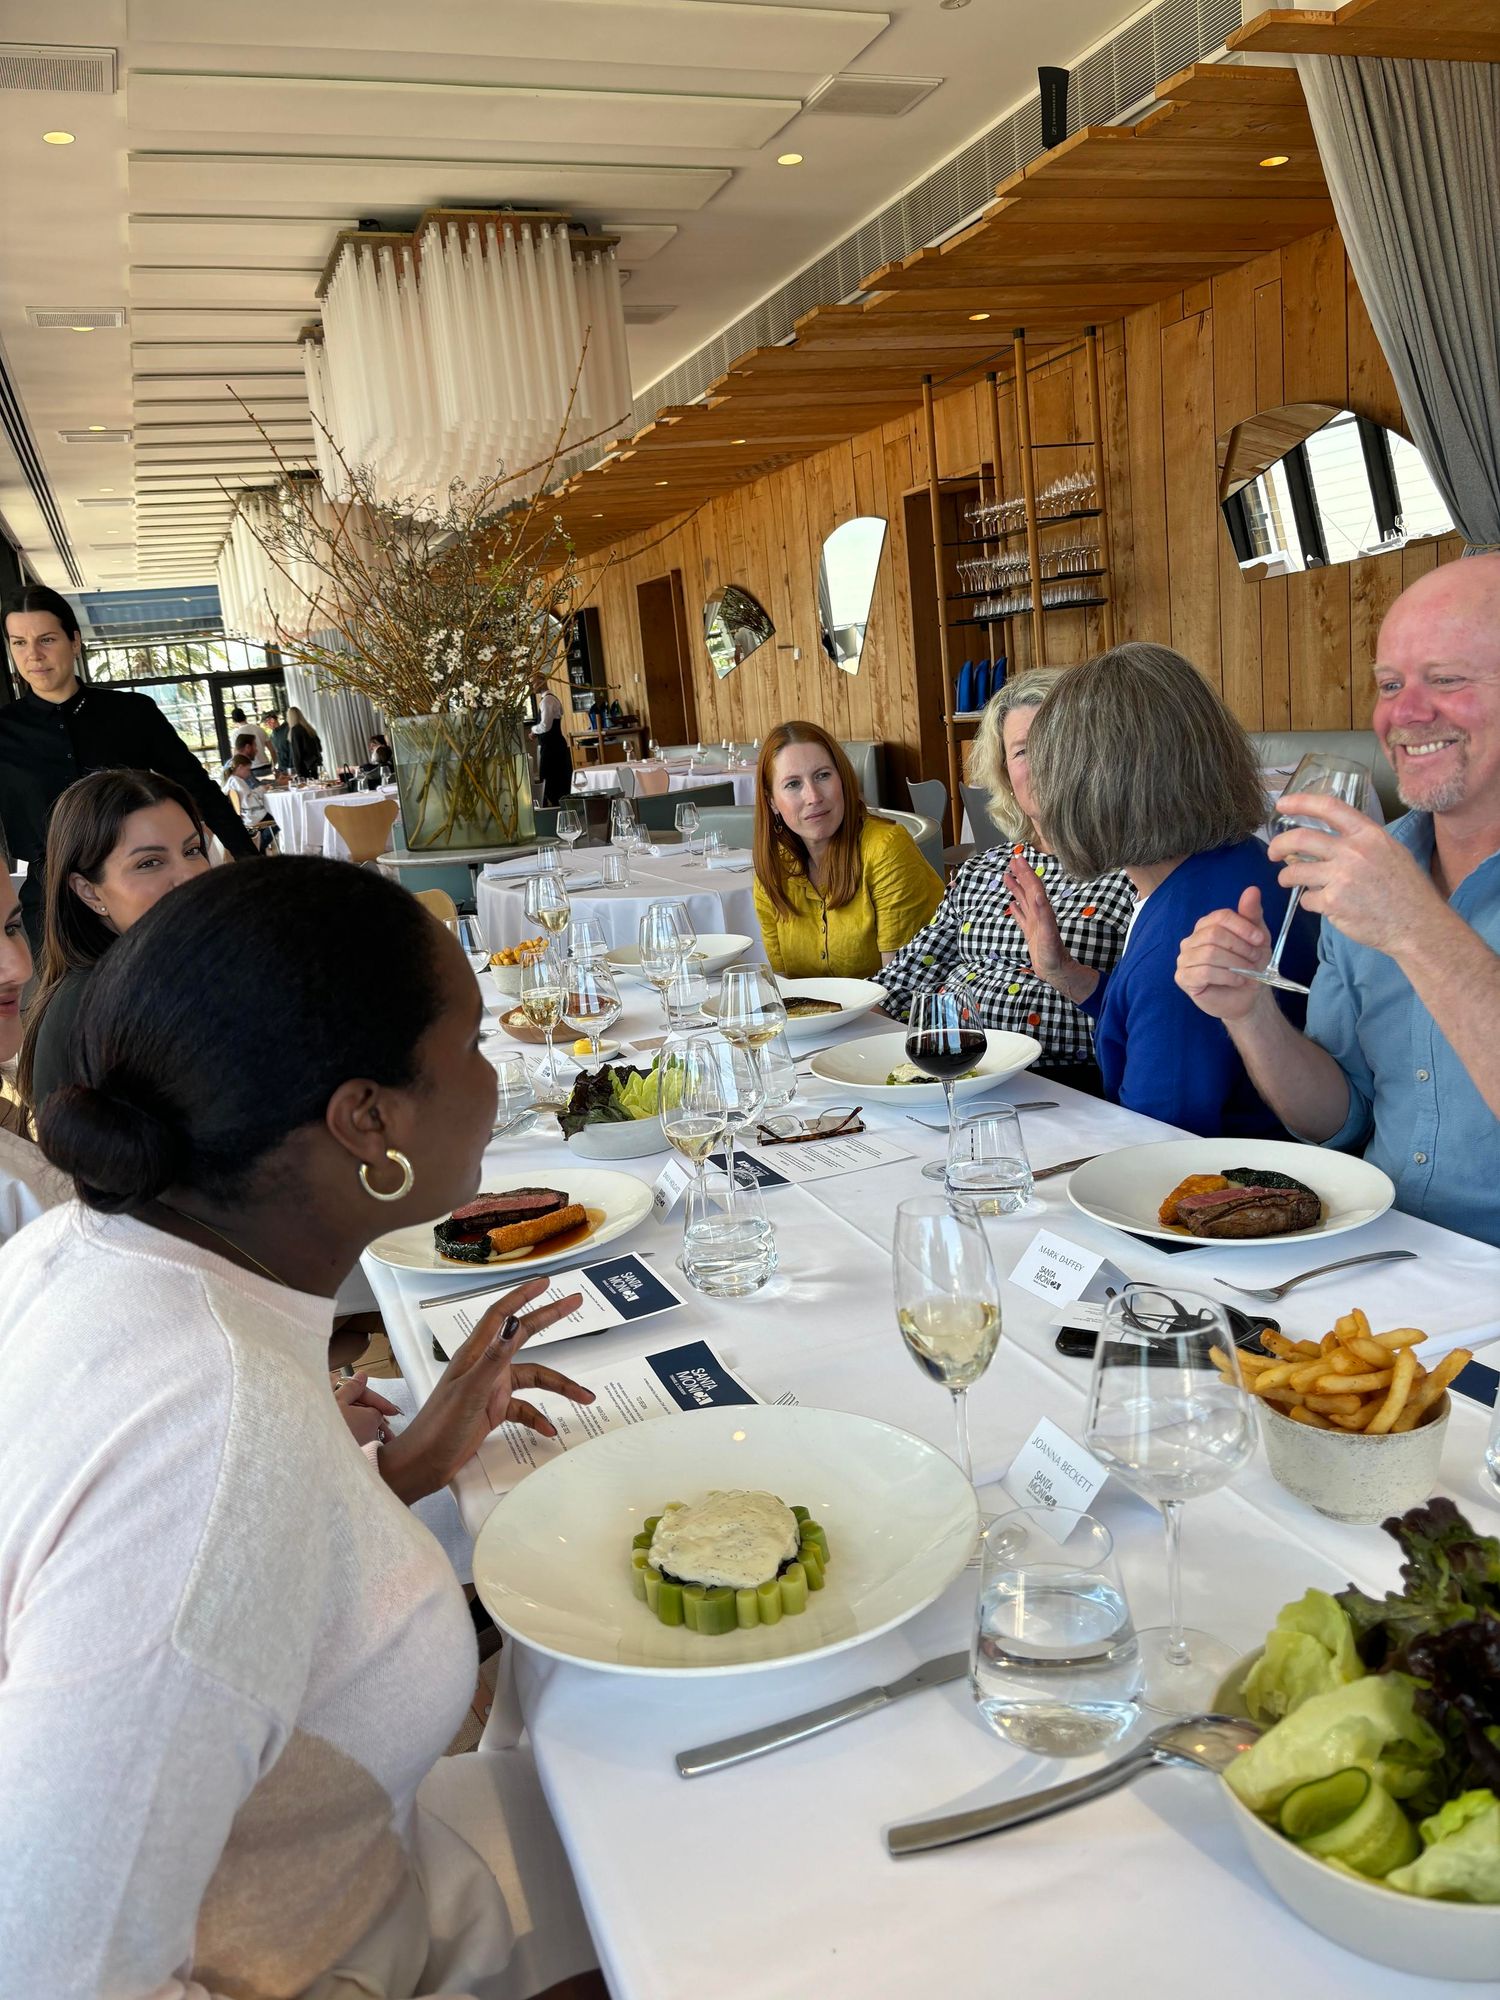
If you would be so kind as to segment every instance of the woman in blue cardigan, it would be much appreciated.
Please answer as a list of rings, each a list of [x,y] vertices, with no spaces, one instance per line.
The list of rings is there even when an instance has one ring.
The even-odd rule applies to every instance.
[[[1281,1125],[1253,1088],[1225,1028],[1201,1013],[1174,982],[1179,945],[1204,913],[1236,905],[1244,888],[1258,885],[1274,936],[1289,899],[1257,833],[1266,818],[1266,800],[1253,748],[1240,725],[1190,662],[1166,647],[1124,644],[1062,675],[1031,728],[1028,747],[1039,820],[1066,874],[1084,881],[1122,868],[1138,896],[1122,957],[1103,975],[1065,953],[1043,883],[1031,871],[1012,867],[1013,911],[1026,936],[1034,970],[1091,1015],[1106,1096],[1112,1101],[1203,1136],[1281,1137]],[[1309,983],[1316,963],[1317,920],[1298,912],[1282,965],[1293,979]],[[1299,1027],[1306,1004],[1300,996],[1277,994],[1278,1002]]]

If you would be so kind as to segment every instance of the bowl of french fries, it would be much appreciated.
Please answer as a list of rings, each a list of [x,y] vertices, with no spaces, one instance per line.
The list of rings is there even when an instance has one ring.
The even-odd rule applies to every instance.
[[[1407,1326],[1375,1334],[1364,1311],[1357,1309],[1341,1316],[1321,1340],[1295,1340],[1271,1331],[1260,1334],[1263,1355],[1241,1348],[1238,1359],[1245,1384],[1261,1406],[1267,1460],[1274,1478],[1288,1491],[1327,1517],[1351,1524],[1373,1524],[1426,1500],[1437,1481],[1449,1411],[1448,1386],[1472,1357],[1469,1350],[1457,1348],[1428,1370],[1417,1354],[1427,1335]]]

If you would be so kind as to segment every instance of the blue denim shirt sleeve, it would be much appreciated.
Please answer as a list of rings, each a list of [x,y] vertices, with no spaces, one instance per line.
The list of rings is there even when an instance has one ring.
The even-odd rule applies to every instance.
[[[1350,967],[1339,934],[1326,922],[1321,928],[1317,970],[1312,981],[1305,1028],[1308,1038],[1329,1053],[1341,1068],[1349,1091],[1349,1109],[1342,1127],[1323,1143],[1334,1149],[1349,1150],[1362,1146],[1372,1130],[1375,1083],[1359,1038],[1359,1009],[1350,978]]]

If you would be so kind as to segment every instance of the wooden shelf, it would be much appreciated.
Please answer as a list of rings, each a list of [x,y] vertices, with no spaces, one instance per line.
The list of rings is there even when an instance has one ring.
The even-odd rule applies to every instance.
[[[1027,533],[1024,525],[1018,528],[998,530],[987,536],[968,538],[943,543],[945,548],[987,546],[996,541],[1016,538]],[[1036,524],[1039,530],[1087,519],[1101,518],[1102,510],[1096,508],[1074,511],[1063,514],[1039,517]]]
[[[995,595],[1008,586],[991,586],[984,589],[946,593],[946,601],[963,601]],[[1108,574],[1105,568],[1098,567],[1070,572],[1068,577],[1043,578],[1043,583],[1056,583],[1070,580],[1104,576]],[[1017,580],[1017,586],[1031,583],[1034,579],[1027,577]]]
[[[1019,618],[1032,616],[1032,606],[1027,606],[1020,610],[988,617],[967,617],[947,620],[949,627],[966,626],[986,626],[1013,622]],[[1102,595],[1041,607],[1044,616],[1059,615],[1077,610],[1105,606],[1110,600]]]

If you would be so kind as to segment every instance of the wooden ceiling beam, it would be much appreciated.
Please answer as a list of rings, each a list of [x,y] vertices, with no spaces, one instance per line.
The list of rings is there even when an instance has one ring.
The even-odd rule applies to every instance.
[[[1341,8],[1274,10],[1260,15],[1226,37],[1228,47],[1236,52],[1315,54],[1500,63],[1500,21],[1490,0],[1352,0]]]

